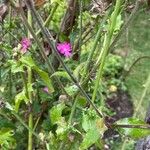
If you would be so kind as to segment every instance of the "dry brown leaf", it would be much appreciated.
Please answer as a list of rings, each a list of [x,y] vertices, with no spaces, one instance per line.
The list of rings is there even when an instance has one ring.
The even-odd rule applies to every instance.
[[[46,1],[47,0],[34,0],[35,3],[34,3],[36,7],[40,7],[44,5]]]
[[[6,15],[8,10],[8,6],[5,4],[1,4],[0,7],[0,22],[2,22]]]

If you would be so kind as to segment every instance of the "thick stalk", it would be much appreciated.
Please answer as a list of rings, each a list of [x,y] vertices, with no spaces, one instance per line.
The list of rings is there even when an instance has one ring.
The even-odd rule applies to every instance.
[[[94,104],[91,100],[87,93],[84,90],[80,85],[76,79],[73,75],[69,68],[66,66],[57,50],[55,45],[55,41],[50,33],[47,29],[43,27],[43,23],[42,19],[33,6],[30,0],[27,1],[27,0],[25,1],[27,2],[27,6],[30,8],[37,23],[41,29],[42,34],[44,35],[47,40],[48,43],[55,55],[60,62],[62,66],[66,71],[74,83],[79,89],[80,91],[89,103],[94,109],[97,113],[99,117],[102,117],[102,114],[101,113]]]
[[[98,89],[102,76],[103,68],[106,58],[107,54],[108,54],[109,48],[111,44],[111,39],[112,41],[113,34],[115,27],[117,19],[117,17],[119,14],[122,2],[122,0],[117,0],[116,3],[114,11],[111,16],[110,25],[109,30],[108,28],[108,33],[105,35],[104,44],[101,52],[99,58],[100,62],[101,62],[98,70],[97,77],[95,85],[94,90],[92,97],[92,102],[94,102],[94,100],[95,100]]]
[[[28,90],[29,104],[29,112],[28,125],[31,130],[33,130],[33,121],[32,106],[32,101],[33,97],[32,96],[32,92]],[[28,138],[28,150],[32,150],[33,148],[33,139],[32,136],[33,138],[32,133],[29,129]],[[27,71],[28,73],[28,82],[29,86],[32,85],[32,71],[30,67],[29,66]],[[32,11],[28,10],[28,22],[32,27],[32,17],[31,12]],[[31,36],[30,32],[28,30],[28,38],[32,37]]]
[[[102,21],[99,26],[99,28],[95,38],[93,46],[91,51],[90,52],[89,56],[88,57],[87,63],[86,64],[85,69],[83,74],[86,75],[88,72],[89,66],[92,60],[94,53],[95,50],[100,39],[100,38],[102,31],[102,27],[106,20],[108,16],[108,14],[107,14]],[[73,116],[75,112],[76,107],[78,99],[77,98],[78,92],[75,97],[76,97],[72,108],[71,111],[71,112],[69,119],[68,123],[69,122],[68,124],[71,125]],[[83,84],[80,84],[84,86],[87,82],[83,82],[84,76],[81,78],[81,83]],[[86,81],[88,81],[87,79]]]
[[[103,22],[100,22],[99,28],[95,38],[94,41],[94,43],[92,49],[89,54],[88,57],[86,65],[84,71],[83,76],[81,82],[82,82],[86,74],[88,74],[89,67],[91,63],[94,53],[97,47],[98,43],[100,40],[102,31],[102,27],[106,21],[108,17],[109,11],[105,16],[103,20],[101,21]]]
[[[34,32],[32,28],[29,23],[28,23],[26,18],[23,12],[23,10],[21,6],[21,3],[20,6],[20,13],[23,20],[23,22],[28,30],[29,30],[33,37],[39,47],[40,55],[41,53],[42,57],[47,64],[48,66],[48,71],[50,75],[54,73],[55,71],[51,63],[45,53],[44,47],[43,46],[38,38]],[[67,95],[68,95],[64,88],[63,84],[61,82],[58,77],[55,76],[53,77],[57,84],[58,84],[58,88],[59,86],[63,92]]]

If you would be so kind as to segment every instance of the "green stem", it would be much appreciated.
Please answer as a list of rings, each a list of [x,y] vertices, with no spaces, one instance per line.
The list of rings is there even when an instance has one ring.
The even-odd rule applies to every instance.
[[[78,101],[77,96],[77,94],[73,104],[69,118],[68,123],[69,127],[72,123],[73,116],[74,114],[76,109],[77,103]]]
[[[29,104],[29,112],[28,125],[31,130],[33,130],[33,121],[32,106],[32,101],[33,97],[32,96],[32,92],[28,90]],[[28,150],[32,150],[33,148],[33,137],[32,139],[33,135],[32,137],[32,133],[33,132],[29,131],[28,136]],[[32,71],[30,67],[29,66],[27,70],[28,74],[28,82],[29,86],[32,85]],[[31,12],[28,8],[28,22],[32,27],[32,17]],[[30,32],[28,30],[28,38],[32,37],[31,36]]]
[[[33,135],[32,137],[32,133],[33,132],[29,131],[28,144],[28,150],[32,150],[33,144],[33,137],[32,139]],[[33,130],[33,114],[31,112],[29,115],[29,123],[28,124],[29,128]]]
[[[47,26],[50,22],[58,6],[58,3],[55,2],[50,14],[44,23],[43,26]],[[41,29],[39,29],[36,33],[37,36],[41,31]]]
[[[80,8],[80,20],[79,24],[80,28],[79,39],[80,39],[79,42],[79,53],[81,53],[82,45],[82,13],[83,9],[82,11],[83,7],[83,1],[81,0],[79,0]]]
[[[42,57],[47,64],[48,66],[48,71],[50,75],[54,73],[55,71],[51,63],[45,53],[45,50],[43,46],[38,38],[34,32],[32,28],[29,23],[28,23],[23,11],[22,6],[21,8],[21,3],[20,6],[20,13],[22,17],[23,21],[23,22],[28,30],[29,30],[33,37],[39,47],[40,55],[41,53]],[[63,84],[61,82],[58,77],[54,76],[53,77],[54,79],[58,85],[58,87],[60,87],[63,92],[67,95],[68,95],[64,88]]]
[[[103,48],[98,59],[102,61],[99,62],[101,62],[98,70],[96,82],[94,89],[94,91],[92,97],[92,102],[94,102],[94,100],[95,100],[99,85],[100,82],[102,77],[103,67],[108,53],[111,42],[113,35],[113,34],[115,27],[117,19],[117,17],[120,11],[121,3],[122,5],[122,0],[117,0],[116,3],[116,5],[113,13],[112,13],[110,22],[111,22],[110,26],[108,30],[108,32],[105,36]]]
[[[101,23],[100,23],[98,31],[94,40],[94,43],[92,49],[89,54],[85,68],[83,75],[83,77],[81,81],[83,81],[84,76],[88,73],[89,67],[91,63],[94,53],[96,49],[101,36],[102,31],[102,27],[106,21],[108,17],[109,11],[105,16]]]
[[[148,92],[150,85],[150,74],[149,74],[145,84],[145,87],[143,91],[140,99],[136,108],[135,112],[134,117],[136,117],[139,110],[142,104],[147,92]]]
[[[32,96],[32,92],[30,91],[28,91],[29,95],[29,112],[28,125],[31,130],[33,130],[33,120],[32,105],[32,101],[33,97]],[[32,133],[33,132],[29,131],[28,140],[28,150],[32,150],[33,148],[33,142]],[[32,83],[32,72],[31,68],[28,68],[28,84],[31,85]]]
[[[136,0],[135,6],[131,14],[127,20],[122,27],[120,31],[116,37],[115,38],[110,47],[110,51],[112,51],[113,50],[116,43],[124,31],[131,23],[134,18],[135,17],[140,5],[140,0]]]
[[[23,73],[21,73],[22,78],[23,82],[23,87],[25,88],[25,92],[28,99],[30,98],[27,96],[29,96],[28,91],[27,80],[26,82],[25,74]]]
[[[94,109],[97,113],[99,117],[102,117],[102,115],[100,111],[99,111],[95,105],[91,100],[87,93],[85,91],[80,85],[76,79],[73,75],[69,68],[66,66],[61,57],[56,48],[55,41],[50,33],[47,29],[43,27],[43,21],[41,17],[37,12],[33,6],[30,2],[26,0],[27,4],[27,5],[31,10],[37,23],[41,29],[42,34],[44,35],[47,40],[47,41],[53,52],[57,58],[60,62],[62,66],[66,71],[74,83],[79,89],[79,90],[83,95],[89,103]]]
[[[83,74],[85,75],[86,74],[88,73],[88,69],[91,62],[92,58],[94,54],[94,52],[100,39],[102,28],[102,27],[105,22],[107,18],[109,13],[108,13],[103,20],[100,25],[96,36],[94,42],[92,49],[90,52],[90,54],[89,54],[85,69],[84,73]],[[73,106],[71,110],[71,114],[70,115],[68,123],[69,121],[69,125],[71,125],[73,116],[74,115],[78,99],[77,98],[77,96],[74,102]],[[81,79],[82,84],[84,87],[84,83],[88,83],[86,82],[82,82],[84,78],[84,76],[83,77]],[[88,81],[89,77],[88,79],[85,80]]]

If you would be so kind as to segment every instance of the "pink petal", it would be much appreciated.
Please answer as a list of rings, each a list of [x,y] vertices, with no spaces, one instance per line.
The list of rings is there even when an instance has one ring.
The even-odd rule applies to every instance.
[[[67,42],[62,42],[64,43],[58,43],[57,45],[57,49],[59,53],[64,55],[66,57],[70,57],[71,55],[72,48],[71,50],[71,44]]]
[[[26,53],[28,48],[31,46],[31,42],[30,39],[26,38],[23,38],[21,41],[21,47],[22,45],[21,51],[22,53]]]
[[[49,93],[48,87],[44,87],[43,90],[44,92]]]

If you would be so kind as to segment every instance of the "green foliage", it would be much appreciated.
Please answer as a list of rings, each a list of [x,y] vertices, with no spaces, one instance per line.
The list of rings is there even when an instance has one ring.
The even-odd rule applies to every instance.
[[[61,122],[62,116],[62,112],[65,107],[65,104],[61,103],[63,104],[59,104],[55,106],[54,105],[50,111],[50,119],[52,124],[58,124],[56,123]]]
[[[72,85],[70,86],[66,86],[65,89],[70,96],[74,95],[74,93],[78,91],[78,87],[76,85]]]
[[[128,128],[126,129],[121,129],[122,133],[130,137],[135,139],[139,139],[149,135],[150,134],[150,130],[148,129],[133,128]],[[137,125],[144,127],[145,125],[145,127],[149,124],[147,124],[143,121],[136,118],[126,118],[124,119],[119,121],[118,124],[120,123],[121,124],[128,125],[128,124],[132,126]]]
[[[62,77],[66,79],[71,80],[70,76],[64,71],[58,71],[56,72],[51,75],[51,77],[55,76]]]
[[[107,58],[107,60],[104,67],[104,75],[106,76],[115,77],[116,75],[120,75],[119,74],[122,69],[123,65],[123,61],[121,57],[121,56],[114,55],[110,54]]]
[[[2,148],[2,150],[13,149],[15,149],[16,143],[15,139],[13,137],[13,132],[14,134],[13,130],[12,130],[8,128],[1,128],[0,133],[0,144]]]
[[[32,58],[33,57],[27,56],[29,57],[21,57],[20,61],[27,66],[30,67],[37,72],[48,88],[50,93],[54,92],[54,89],[52,85],[52,82],[47,72],[44,71],[39,68],[34,62]]]
[[[149,31],[145,29],[149,27],[148,19],[149,15],[141,12],[133,24],[135,26],[130,29],[127,23],[127,34],[123,36],[119,44],[115,42],[114,53],[109,52],[111,44],[119,33],[129,16],[126,6],[127,0],[125,6],[122,0],[117,0],[110,3],[98,1],[85,0],[73,1],[51,0],[35,8],[41,17],[41,22],[52,35],[47,38],[43,36],[43,31],[38,24],[37,19],[31,8],[29,12],[26,6],[23,12],[28,19],[23,18],[22,16],[18,17],[18,12],[13,8],[18,6],[17,1],[11,1],[6,15],[0,14],[0,20],[4,19],[1,23],[0,29],[3,38],[0,42],[0,132],[0,149],[5,150],[14,149],[18,150],[22,149],[26,149],[30,150],[34,149],[61,150],[59,149],[69,150],[104,149],[104,143],[108,142],[111,150],[122,149],[122,141],[125,136],[132,138],[127,143],[126,149],[134,149],[135,140],[146,136],[150,134],[149,130],[137,128],[119,128],[121,135],[116,141],[110,138],[102,139],[104,134],[107,129],[111,129],[106,119],[109,115],[114,117],[119,114],[112,113],[111,109],[106,106],[107,98],[112,96],[117,96],[117,92],[121,90],[125,90],[130,93],[132,100],[135,104],[139,102],[139,107],[143,118],[145,113],[145,107],[148,103],[149,89],[148,80],[144,80],[148,77],[149,71],[149,59],[142,60],[130,69],[130,67],[137,57],[144,56],[149,57],[149,45],[146,41],[149,37]],[[52,46],[46,42],[50,39],[57,50],[57,43],[66,42],[70,42],[72,47],[72,57],[66,58],[60,55],[58,60],[52,51]],[[114,123],[114,129],[116,123],[121,125],[124,124],[130,126],[138,125],[139,126],[147,126],[147,124],[135,117],[135,118],[124,119]],[[43,47],[42,51],[46,54],[43,59],[39,52],[39,46],[36,39],[31,34],[28,27],[24,26],[27,20],[35,34],[40,31],[37,37]],[[23,37],[30,39],[31,45],[23,52],[23,44],[20,42]],[[51,71],[45,60],[48,60],[54,68]],[[47,24],[44,23],[52,12],[51,18]],[[66,28],[68,36],[60,30]],[[58,7],[53,12],[53,6],[57,3]],[[101,31],[98,38],[96,38],[99,27]],[[73,15],[75,2],[77,2],[76,9]],[[120,108],[116,108],[120,113],[124,113]],[[90,98],[94,108],[89,104]],[[89,64],[85,73],[84,71],[87,64]],[[73,81],[68,72],[74,77]],[[34,3],[41,3],[44,1],[37,1]],[[102,112],[102,115],[97,114],[98,111]],[[93,11],[96,7],[96,16]],[[59,83],[57,83],[56,77],[59,79]],[[118,48],[122,51],[117,53]],[[129,69],[130,73],[125,76]],[[93,46],[96,40],[97,45]],[[68,2],[72,2],[70,7]],[[16,3],[12,8],[12,3]],[[65,13],[70,9],[70,13]],[[134,7],[134,4],[128,4]],[[121,45],[124,49],[120,49]],[[83,79],[87,79],[85,83]],[[79,34],[82,30],[82,35]],[[61,84],[61,87],[56,86]],[[81,7],[81,1],[83,6]]]
[[[82,122],[82,127],[86,132],[87,133],[83,136],[83,140],[80,146],[80,149],[86,149],[90,147],[90,146],[98,141],[98,139],[102,137],[104,132],[108,129],[107,128],[104,124],[104,123],[103,119],[99,119],[99,117],[95,114],[96,113],[92,111],[88,111],[88,114],[83,113]]]
[[[27,103],[29,102],[29,99],[27,98],[25,90],[21,91],[23,92],[18,93],[15,97],[15,111],[18,112],[21,102],[23,101]]]
[[[83,140],[80,146],[80,149],[83,150],[87,149],[89,147],[96,142],[97,142],[97,141],[99,138],[99,132],[95,129],[90,129],[90,131],[89,129],[84,137],[83,135]]]

